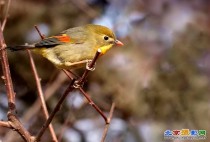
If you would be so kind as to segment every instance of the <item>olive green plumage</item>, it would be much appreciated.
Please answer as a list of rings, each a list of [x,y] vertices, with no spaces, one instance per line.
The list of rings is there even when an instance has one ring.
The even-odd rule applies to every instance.
[[[116,39],[116,38],[113,32],[108,28],[103,26],[90,24],[84,26],[72,28],[66,30],[55,36],[50,37],[46,38],[35,44],[27,46],[23,46],[7,47],[13,50],[21,50],[26,48],[30,49],[46,58],[54,64],[59,68],[64,69],[68,69],[77,68],[82,66],[89,60],[93,59],[94,56],[97,50],[100,49],[102,54],[105,54],[110,48],[116,44],[117,45],[122,45],[122,43]]]

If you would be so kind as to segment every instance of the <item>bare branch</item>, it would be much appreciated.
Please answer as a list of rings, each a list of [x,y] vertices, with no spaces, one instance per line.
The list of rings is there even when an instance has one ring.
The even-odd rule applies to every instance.
[[[18,132],[23,139],[27,142],[33,142],[34,140],[34,136],[33,138],[27,130],[26,130],[18,119],[17,116],[12,113],[9,112],[8,115],[9,122],[8,122],[16,132]]]
[[[83,95],[88,101],[91,106],[93,106],[96,111],[102,116],[106,123],[106,124],[109,123],[108,119],[107,118],[101,110],[92,100],[88,94],[80,87],[79,89],[80,91]]]
[[[7,54],[6,50],[1,50],[1,61],[3,73],[3,79],[5,83],[6,91],[7,91],[8,103],[9,111],[13,112],[14,114],[15,112],[16,107],[15,104],[15,94],[13,90],[13,88],[10,71],[9,69],[9,65],[8,61]],[[0,30],[0,49],[4,49],[6,46],[2,32],[2,30]],[[0,25],[0,29],[2,29],[1,27]]]
[[[115,103],[113,102],[111,107],[109,115],[108,120],[109,123],[107,123],[104,129],[104,131],[102,137],[101,142],[104,142],[107,135],[108,130],[110,125],[110,122],[112,118],[115,106]]]
[[[60,109],[63,102],[68,95],[70,91],[71,92],[74,88],[72,87],[73,85],[75,80],[73,80],[68,87],[64,93],[59,100],[57,104],[51,113],[49,117],[40,130],[36,137],[36,140],[39,141],[41,137],[44,133],[47,127],[48,127],[55,115]]]
[[[65,74],[66,74],[69,79],[73,80],[74,79],[73,75],[68,72],[67,70],[63,69],[62,69]]]
[[[56,92],[63,83],[64,82],[66,81],[66,76],[61,72],[60,72],[54,81],[48,85],[48,86],[44,92],[45,96],[45,101],[46,101],[52,97],[54,92]],[[29,108],[28,109],[25,113],[23,117],[24,122],[26,122],[30,120],[34,115],[38,113],[41,107],[41,103],[40,105],[39,100],[36,100],[33,105]]]
[[[42,89],[40,82],[40,80],[37,72],[36,69],[34,61],[30,51],[28,50],[27,50],[29,57],[32,69],[32,71],[34,75],[37,87],[38,93],[40,100],[41,104],[44,114],[46,120],[48,119],[49,115],[45,101]],[[53,127],[51,123],[49,126],[50,133],[54,142],[57,142],[58,141]],[[41,38],[43,39],[45,38],[44,35],[42,35],[40,31],[36,25],[35,26],[35,27]]]
[[[62,72],[60,72],[57,76],[55,80],[53,82],[48,84],[47,86],[48,86],[44,92],[45,96],[45,100],[47,100],[51,98],[56,90],[58,90],[66,80],[67,79],[65,74]],[[37,99],[26,111],[22,117],[22,119],[21,119],[23,123],[29,123],[29,122],[32,118],[33,117],[40,112],[41,106],[40,101]],[[16,135],[13,134],[15,133],[8,132],[6,140],[9,138],[13,140],[14,142],[16,138]]]
[[[44,97],[42,89],[40,82],[40,80],[37,72],[36,69],[34,61],[30,51],[28,50],[27,50],[29,57],[30,61],[33,74],[35,79],[38,92],[38,95],[41,103],[42,109],[43,110],[45,119],[47,120],[49,116],[47,108]],[[50,133],[54,142],[57,142],[58,141],[53,127],[51,123],[49,126]]]
[[[4,123],[0,123],[3,124],[4,124],[4,126],[8,125],[9,126],[10,125],[11,126],[13,130],[17,131],[24,140],[24,141],[31,142],[33,139],[30,134],[23,126],[15,114],[16,112],[15,99],[15,95],[13,87],[13,85],[9,68],[8,57],[7,59],[7,54],[6,50],[1,50],[1,61],[3,73],[3,80],[4,80],[7,93],[8,101],[8,115],[7,115],[9,122],[8,120],[9,125],[8,124]],[[5,16],[3,23],[3,26],[0,25],[0,49],[5,49],[6,47],[6,45],[4,40],[3,33],[2,32],[5,26],[8,14],[10,4],[10,0],[8,2],[6,13]]]
[[[34,25],[34,26],[38,33],[42,40],[43,39],[46,37],[42,34],[41,33],[37,25]]]
[[[1,127],[12,128],[8,121],[0,121],[0,125]]]

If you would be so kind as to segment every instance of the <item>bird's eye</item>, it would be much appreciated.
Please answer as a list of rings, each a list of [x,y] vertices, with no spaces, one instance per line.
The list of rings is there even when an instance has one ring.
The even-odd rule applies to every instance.
[[[104,40],[108,40],[110,38],[108,36],[104,36]]]

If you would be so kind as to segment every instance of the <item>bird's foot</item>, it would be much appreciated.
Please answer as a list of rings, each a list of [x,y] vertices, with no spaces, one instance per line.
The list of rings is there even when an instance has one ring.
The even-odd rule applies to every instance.
[[[83,87],[84,83],[82,81],[81,83],[79,79],[75,81],[73,85],[73,87],[77,89],[78,88],[79,88]]]
[[[93,67],[89,67],[92,61],[93,60],[87,60],[86,67],[87,70],[94,71],[95,69],[95,68],[96,62]]]

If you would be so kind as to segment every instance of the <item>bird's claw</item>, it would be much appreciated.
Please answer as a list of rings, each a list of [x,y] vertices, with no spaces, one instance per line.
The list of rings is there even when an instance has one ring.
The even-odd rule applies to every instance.
[[[90,71],[94,71],[95,70],[95,66],[96,62],[93,67],[89,67],[89,66],[92,61],[93,60],[88,60],[86,65],[86,69]]]
[[[76,80],[73,85],[74,88],[81,88],[83,85],[84,84],[79,81],[81,80]]]

